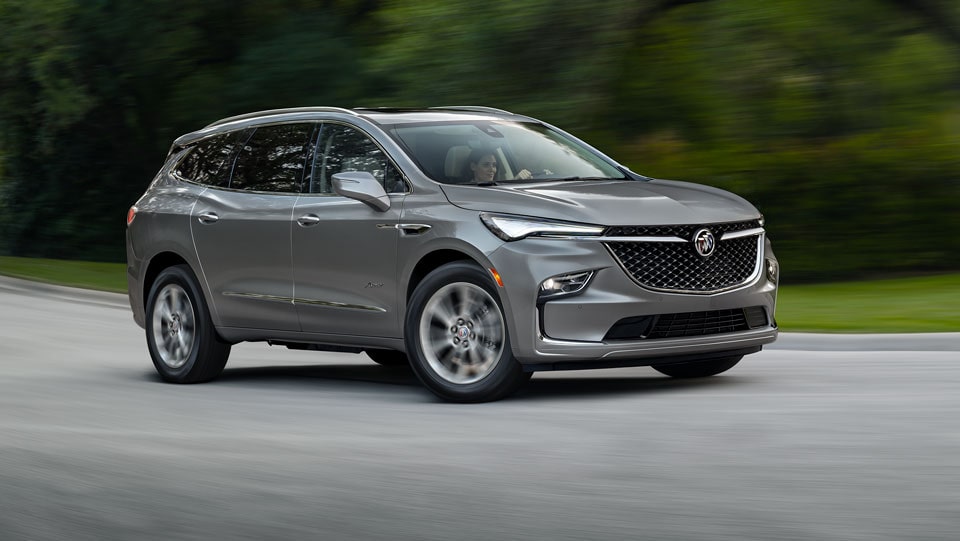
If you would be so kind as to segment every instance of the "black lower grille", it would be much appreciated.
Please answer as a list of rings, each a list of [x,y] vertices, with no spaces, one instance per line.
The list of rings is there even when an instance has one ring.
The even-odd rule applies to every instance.
[[[622,319],[612,326],[603,340],[637,340],[700,336],[743,331],[767,325],[767,317],[765,309],[761,306],[744,308],[631,317]]]

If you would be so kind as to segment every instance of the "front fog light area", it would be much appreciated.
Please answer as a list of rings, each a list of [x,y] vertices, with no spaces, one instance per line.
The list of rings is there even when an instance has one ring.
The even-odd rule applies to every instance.
[[[547,279],[541,283],[539,290],[539,300],[542,301],[564,296],[573,295],[581,292],[588,284],[590,280],[594,275],[594,271],[580,272],[554,276]]]
[[[766,274],[767,278],[770,282],[775,284],[778,282],[779,274],[779,269],[778,262],[773,259],[768,258],[765,260]]]

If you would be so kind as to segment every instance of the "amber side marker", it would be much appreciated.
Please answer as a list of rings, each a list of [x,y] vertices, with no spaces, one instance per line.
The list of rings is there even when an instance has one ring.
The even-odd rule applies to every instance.
[[[504,287],[501,277],[494,267],[489,269],[489,270],[500,288]]]

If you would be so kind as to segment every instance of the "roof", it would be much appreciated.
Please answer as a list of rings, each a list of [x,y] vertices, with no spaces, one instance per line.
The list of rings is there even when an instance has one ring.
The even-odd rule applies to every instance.
[[[532,121],[532,118],[515,114],[505,110],[482,106],[451,106],[419,108],[369,107],[359,107],[352,109],[323,106],[302,107],[275,109],[256,111],[224,118],[216,121],[199,130],[183,135],[175,140],[172,148],[177,148],[213,133],[222,132],[221,127],[235,122],[252,121],[274,117],[285,117],[290,120],[305,120],[317,113],[333,113],[364,118],[372,122],[383,125],[391,125],[440,121],[508,119]]]

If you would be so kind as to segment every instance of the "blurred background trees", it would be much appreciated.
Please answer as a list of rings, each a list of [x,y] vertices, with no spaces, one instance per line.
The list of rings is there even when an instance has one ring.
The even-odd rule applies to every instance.
[[[123,257],[123,216],[158,169],[173,138],[219,118],[252,110],[302,105],[381,106],[489,105],[535,116],[579,134],[635,170],[648,175],[701,182],[733,190],[754,202],[764,213],[788,280],[814,280],[960,268],[960,99],[960,3],[950,0],[600,0],[590,3],[537,0],[491,0],[482,4],[457,1],[159,0],[0,0],[0,250],[8,254],[120,261]]]

